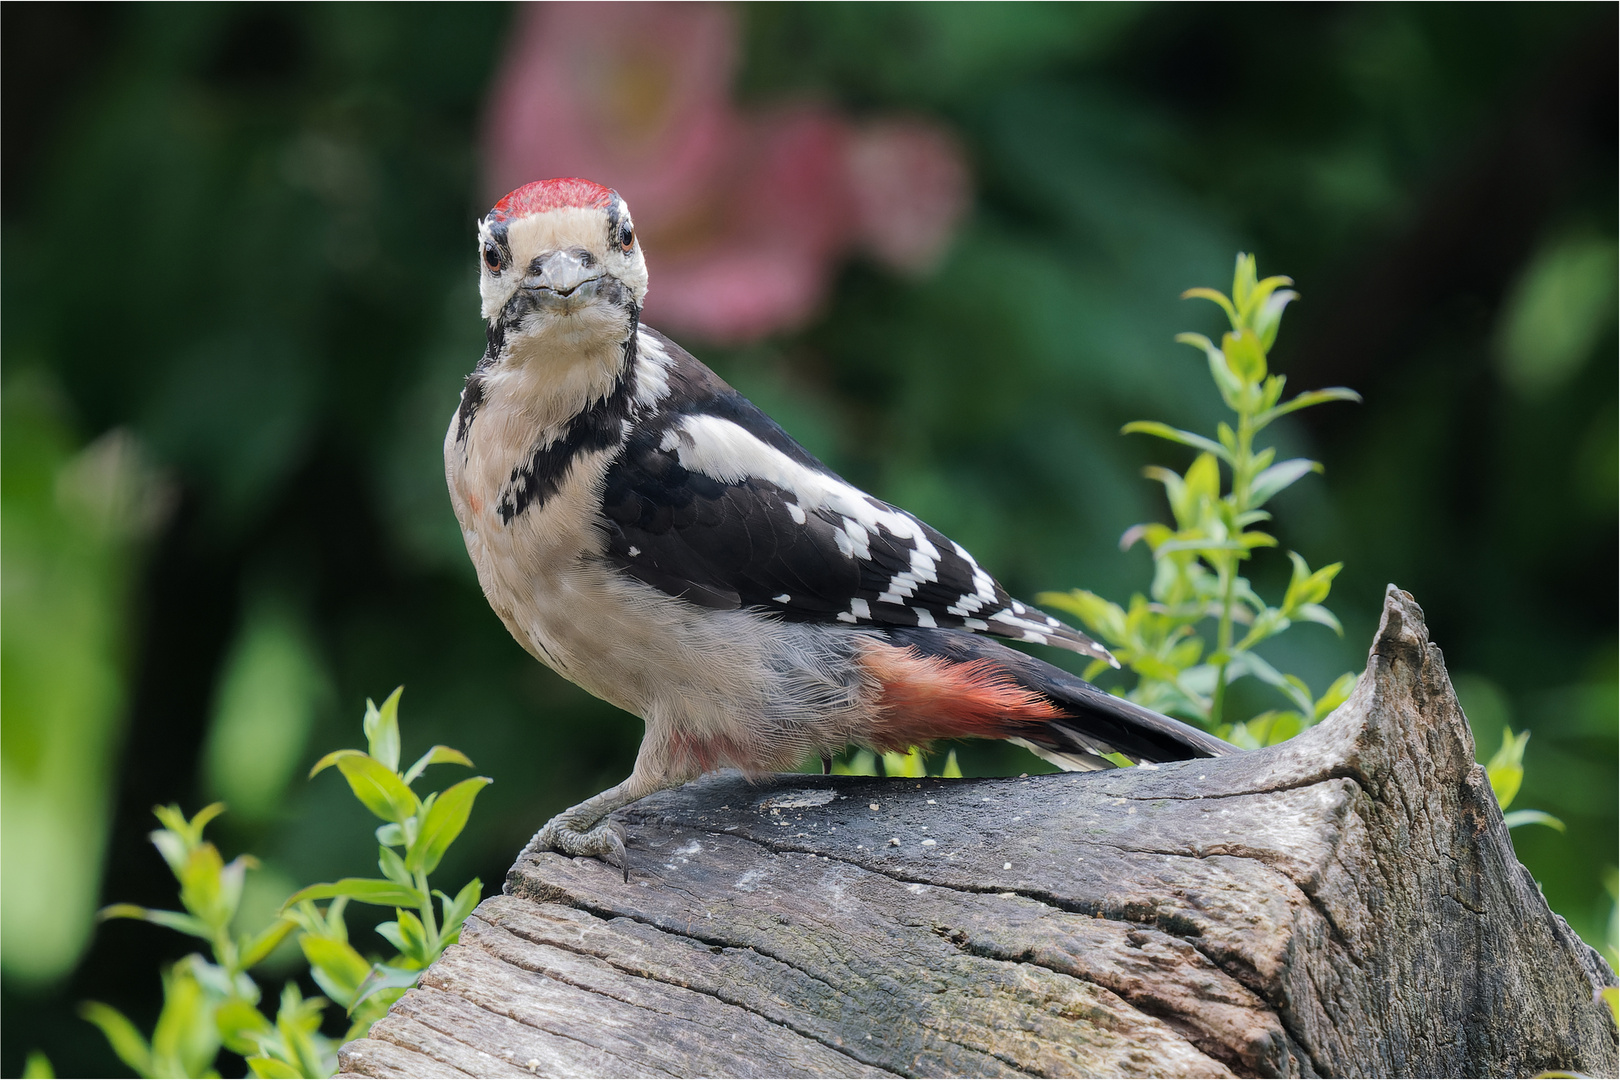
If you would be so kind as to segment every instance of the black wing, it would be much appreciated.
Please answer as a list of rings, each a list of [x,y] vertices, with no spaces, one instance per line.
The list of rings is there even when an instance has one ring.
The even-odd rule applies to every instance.
[[[652,407],[635,417],[622,453],[605,478],[603,505],[609,532],[609,557],[625,572],[669,594],[715,608],[758,607],[791,619],[899,626],[959,627],[1066,648],[1112,661],[1108,653],[1085,635],[1011,598],[962,547],[906,512],[855,489],[814,458],[759,409],[660,334],[651,336],[671,360],[664,372],[670,391]]]

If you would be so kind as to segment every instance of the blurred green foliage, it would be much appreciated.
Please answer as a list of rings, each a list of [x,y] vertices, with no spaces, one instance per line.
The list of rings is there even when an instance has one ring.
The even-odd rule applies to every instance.
[[[739,93],[754,100],[816,94],[851,110],[921,110],[955,127],[976,168],[976,205],[935,274],[905,282],[864,263],[845,268],[827,308],[806,331],[727,351],[686,343],[848,477],[943,528],[1019,594],[1076,586],[1124,597],[1153,574],[1147,550],[1117,551],[1120,533],[1159,512],[1123,423],[1150,415],[1183,430],[1212,431],[1222,412],[1170,339],[1189,316],[1173,299],[1187,286],[1223,279],[1236,249],[1289,269],[1305,295],[1272,359],[1301,386],[1354,385],[1367,403],[1288,416],[1267,429],[1280,457],[1323,461],[1332,482],[1295,485],[1275,498],[1277,540],[1316,567],[1342,560],[1332,591],[1344,638],[1312,625],[1268,642],[1270,663],[1318,687],[1361,665],[1387,581],[1419,597],[1484,748],[1528,729],[1520,802],[1554,813],[1568,829],[1516,829],[1518,850],[1554,905],[1588,940],[1603,940],[1613,912],[1616,731],[1615,11],[1602,6],[1311,6],[880,5],[750,6]],[[334,879],[376,857],[368,814],[340,785],[285,782],[341,737],[367,688],[408,679],[424,737],[512,763],[439,873],[497,880],[535,826],[628,772],[641,726],[541,669],[510,639],[479,594],[444,494],[439,445],[462,378],[481,351],[470,224],[499,193],[479,189],[479,112],[510,13],[500,6],[7,6],[3,24],[3,518],[4,1014],[66,1074],[102,1075],[119,1064],[84,1034],[72,1002],[94,996],[150,1032],[158,1020],[155,970],[182,957],[174,941],[113,923],[84,952],[90,914],[103,897],[160,905],[173,883],[141,843],[151,805],[227,795],[248,808],[215,824],[227,849],[261,853],[241,899],[267,919],[290,883]],[[955,748],[964,774],[1040,770],[1021,750],[968,744]],[[1280,560],[1254,560],[1256,592],[1285,595],[1292,570]],[[1229,708],[1254,716],[1267,687],[1233,683]],[[0,1068],[21,1073],[30,1044],[7,1039]],[[108,533],[75,490],[120,508]],[[1186,467],[1172,446],[1155,465]]]
[[[30,982],[50,982],[84,948],[96,899],[125,709],[131,629],[126,619],[143,539],[160,511],[164,492],[126,432],[112,431],[86,446],[68,421],[66,405],[48,382],[31,374],[7,376],[0,419],[5,475],[0,507],[4,617],[11,630],[0,639],[0,873],[5,885],[0,920],[6,976]]]

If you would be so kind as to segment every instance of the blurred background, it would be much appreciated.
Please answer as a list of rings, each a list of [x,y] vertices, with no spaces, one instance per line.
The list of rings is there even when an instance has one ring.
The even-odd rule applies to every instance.
[[[1366,403],[1315,408],[1274,429],[1283,450],[1327,465],[1274,503],[1280,539],[1314,565],[1345,561],[1330,601],[1347,633],[1306,626],[1263,652],[1320,692],[1337,673],[1362,667],[1386,582],[1399,583],[1423,604],[1488,757],[1506,724],[1532,731],[1519,806],[1556,813],[1569,829],[1518,828],[1517,849],[1555,909],[1594,944],[1610,933],[1616,850],[1616,13],[1612,5],[1082,5],[6,6],[2,15],[3,595],[0,909],[5,1076],[40,1047],[65,1075],[117,1075],[123,1070],[73,1006],[86,997],[112,1002],[149,1030],[160,1001],[158,966],[190,949],[177,934],[129,922],[94,926],[93,910],[114,900],[173,907],[173,880],[146,840],[154,803],[230,803],[212,833],[226,853],[260,856],[247,903],[262,918],[296,885],[370,870],[373,825],[334,775],[303,779],[322,751],[359,744],[362,705],[402,684],[405,754],[445,741],[495,777],[440,876],[498,889],[514,853],[547,816],[627,774],[641,726],[541,668],[511,640],[480,595],[445,495],[439,447],[462,380],[482,351],[472,223],[506,189],[542,176],[582,174],[617,188],[635,210],[653,277],[646,320],[680,339],[843,474],[959,538],[1018,595],[1084,586],[1120,602],[1149,583],[1149,555],[1116,546],[1123,529],[1166,513],[1143,464],[1186,465],[1176,448],[1116,433],[1132,418],[1209,430],[1221,411],[1201,359],[1172,335],[1218,329],[1213,306],[1177,301],[1189,285],[1229,286],[1236,251],[1298,282],[1274,359],[1295,389],[1348,384]],[[967,746],[958,753],[967,774],[1034,771],[1012,748]],[[1282,551],[1258,556],[1251,574],[1269,596],[1288,578]]]

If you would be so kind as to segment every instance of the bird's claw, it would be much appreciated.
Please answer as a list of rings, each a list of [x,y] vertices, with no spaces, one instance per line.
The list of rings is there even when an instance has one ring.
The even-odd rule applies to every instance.
[[[621,869],[627,884],[630,873],[623,828],[617,822],[608,821],[588,830],[582,830],[560,816],[546,824],[531,842],[530,849],[549,850],[576,857],[595,857]]]

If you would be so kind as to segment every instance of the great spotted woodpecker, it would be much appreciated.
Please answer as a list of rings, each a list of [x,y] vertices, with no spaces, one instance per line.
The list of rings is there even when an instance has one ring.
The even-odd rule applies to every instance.
[[[1119,698],[981,634],[1053,646],[1114,662],[1108,651],[1083,634],[1012,598],[962,547],[915,517],[850,485],[812,456],[766,415],[675,343],[638,320],[649,277],[626,202],[612,190],[579,178],[532,182],[506,196],[477,224],[482,307],[488,348],[467,381],[443,447],[450,496],[485,595],[518,643],[555,671],[645,721],[645,736],[628,780],[555,816],[535,837],[537,847],[609,858],[629,873],[621,832],[606,816],[643,796],[726,765],[754,774],[791,768],[818,753],[824,762],[850,744],[885,751],[970,735],[1012,740],[1069,769],[1108,768],[1107,752],[1149,762],[1221,755],[1233,748],[1208,734]]]

